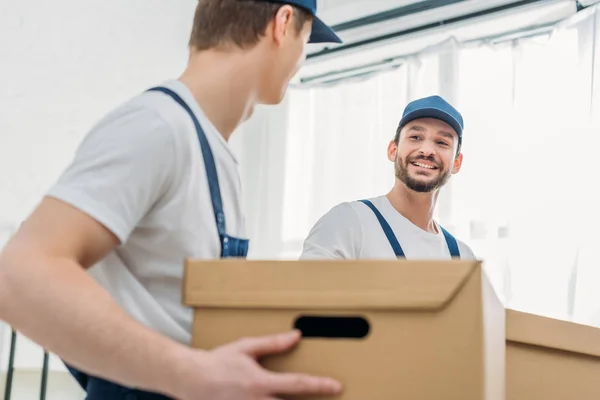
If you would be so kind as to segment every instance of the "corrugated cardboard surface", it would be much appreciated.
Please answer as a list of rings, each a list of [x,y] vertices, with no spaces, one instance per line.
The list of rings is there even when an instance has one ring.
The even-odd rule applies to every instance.
[[[507,400],[537,399],[552,400],[600,400],[600,330],[592,327],[511,310],[506,311],[507,362]]]
[[[186,268],[184,303],[195,308],[193,347],[209,349],[242,337],[280,332],[292,329],[300,316],[361,317],[369,324],[368,335],[358,338],[305,337],[299,346],[289,354],[262,360],[267,368],[279,371],[296,371],[332,376],[346,385],[342,400],[395,399],[425,399],[504,400],[505,379],[505,312],[488,282],[479,262],[453,261],[438,262],[414,261],[301,261],[272,262],[224,260],[217,262],[188,261]]]

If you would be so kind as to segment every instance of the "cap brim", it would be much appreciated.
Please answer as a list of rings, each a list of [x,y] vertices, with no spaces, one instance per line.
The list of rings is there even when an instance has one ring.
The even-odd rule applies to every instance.
[[[398,125],[401,127],[416,119],[425,118],[432,118],[440,120],[446,123],[452,127],[460,138],[462,137],[462,128],[460,123],[451,115],[446,112],[436,108],[422,108],[424,109],[419,109],[412,112],[403,117]]]
[[[320,19],[316,16],[314,16],[313,20],[311,36],[310,35],[309,43],[342,43],[342,41],[337,35],[332,28],[327,25]]]

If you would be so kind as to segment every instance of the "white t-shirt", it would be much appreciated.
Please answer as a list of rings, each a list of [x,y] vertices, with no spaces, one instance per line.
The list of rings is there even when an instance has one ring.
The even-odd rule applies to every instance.
[[[144,92],[111,112],[96,124],[84,139],[71,164],[48,194],[80,209],[104,225],[120,239],[121,245],[90,270],[97,280],[132,317],[144,324],[187,345],[191,339],[192,311],[182,304],[182,280],[185,258],[219,259],[221,250],[202,154],[193,121],[187,112],[168,95],[157,92]],[[173,80],[162,85],[176,92],[194,112],[205,132],[213,154],[219,179],[227,232],[231,236],[245,238],[245,230],[240,201],[241,184],[237,162],[226,141],[204,114],[188,88],[181,82]]]
[[[342,203],[334,207],[317,221],[305,241],[300,259],[396,259],[395,254],[376,216],[368,206],[358,201]],[[419,228],[397,211],[391,204],[385,195],[369,199],[386,220],[392,229],[405,254],[406,259],[452,259],[442,231],[436,222],[438,233],[434,234]],[[457,239],[461,259],[476,259],[469,247]]]

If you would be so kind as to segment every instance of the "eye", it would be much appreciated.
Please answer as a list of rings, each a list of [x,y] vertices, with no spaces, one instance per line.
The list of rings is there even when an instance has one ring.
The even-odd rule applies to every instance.
[[[411,135],[410,138],[412,140],[420,140],[420,136],[418,135]]]
[[[450,145],[446,142],[442,141],[438,141],[438,144],[444,147],[446,147]]]

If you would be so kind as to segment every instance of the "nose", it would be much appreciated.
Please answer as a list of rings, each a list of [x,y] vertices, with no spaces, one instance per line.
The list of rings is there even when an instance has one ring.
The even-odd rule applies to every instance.
[[[435,149],[434,144],[429,141],[424,141],[421,146],[419,150],[420,153],[424,156],[431,156],[435,154]]]

